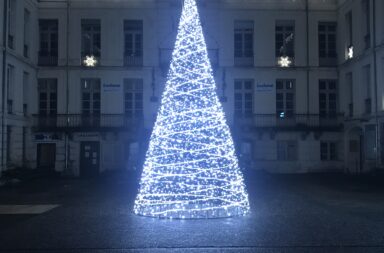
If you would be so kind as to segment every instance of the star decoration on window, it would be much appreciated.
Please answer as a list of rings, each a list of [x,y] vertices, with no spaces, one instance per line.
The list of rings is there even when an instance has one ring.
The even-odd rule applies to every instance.
[[[290,58],[286,56],[282,56],[281,58],[280,56],[278,63],[280,67],[289,67],[292,63],[293,62],[289,59]]]
[[[86,56],[83,62],[85,66],[90,67],[95,67],[98,61],[97,60],[93,55],[89,56]]]

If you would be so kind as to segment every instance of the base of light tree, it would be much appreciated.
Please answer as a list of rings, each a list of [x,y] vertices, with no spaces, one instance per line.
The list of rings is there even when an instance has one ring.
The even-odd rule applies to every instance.
[[[237,206],[225,207],[221,206],[215,207],[216,206],[205,207],[194,205],[186,206],[182,207],[166,205],[167,206],[160,206],[149,208],[148,206],[140,208],[135,208],[135,214],[141,216],[157,218],[178,219],[205,219],[226,218],[239,216],[243,216],[249,213],[249,207]]]

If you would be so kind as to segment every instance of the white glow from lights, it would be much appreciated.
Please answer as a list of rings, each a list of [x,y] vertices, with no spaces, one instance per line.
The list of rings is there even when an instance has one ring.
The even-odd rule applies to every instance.
[[[227,217],[243,215],[249,212],[248,196],[246,192],[242,174],[239,167],[230,130],[226,122],[224,113],[216,92],[216,86],[208,56],[204,37],[195,0],[185,0],[179,26],[178,33],[166,84],[156,122],[151,136],[141,179],[139,192],[136,198],[134,208],[134,213],[145,216],[183,219]]]
[[[352,59],[354,56],[354,50],[353,46],[352,46],[348,48],[348,54],[347,52],[348,59]]]
[[[83,61],[84,65],[88,67],[95,67],[97,63],[97,59],[92,55],[90,56],[86,56],[84,60]]]
[[[289,67],[292,63],[292,62],[289,57],[285,56],[282,56],[280,57],[278,62],[279,66],[284,67]]]

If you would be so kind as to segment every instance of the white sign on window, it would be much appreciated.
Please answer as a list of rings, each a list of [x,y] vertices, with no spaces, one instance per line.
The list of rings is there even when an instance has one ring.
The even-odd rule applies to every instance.
[[[273,91],[274,87],[274,84],[270,83],[257,83],[256,86],[256,91],[259,92],[268,92]]]
[[[121,87],[121,85],[119,84],[110,84],[104,83],[103,86],[103,91],[106,92],[116,92],[120,91]]]

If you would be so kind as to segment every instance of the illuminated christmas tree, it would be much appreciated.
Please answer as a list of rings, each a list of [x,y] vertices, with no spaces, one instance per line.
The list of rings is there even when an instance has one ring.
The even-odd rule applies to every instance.
[[[185,0],[167,80],[160,107],[151,137],[144,165],[139,192],[135,201],[134,213],[145,216],[188,219],[192,218],[211,218],[237,216],[246,214],[249,210],[248,196],[246,192],[242,174],[239,167],[230,130],[226,122],[224,113],[216,92],[216,88],[195,0]]]

